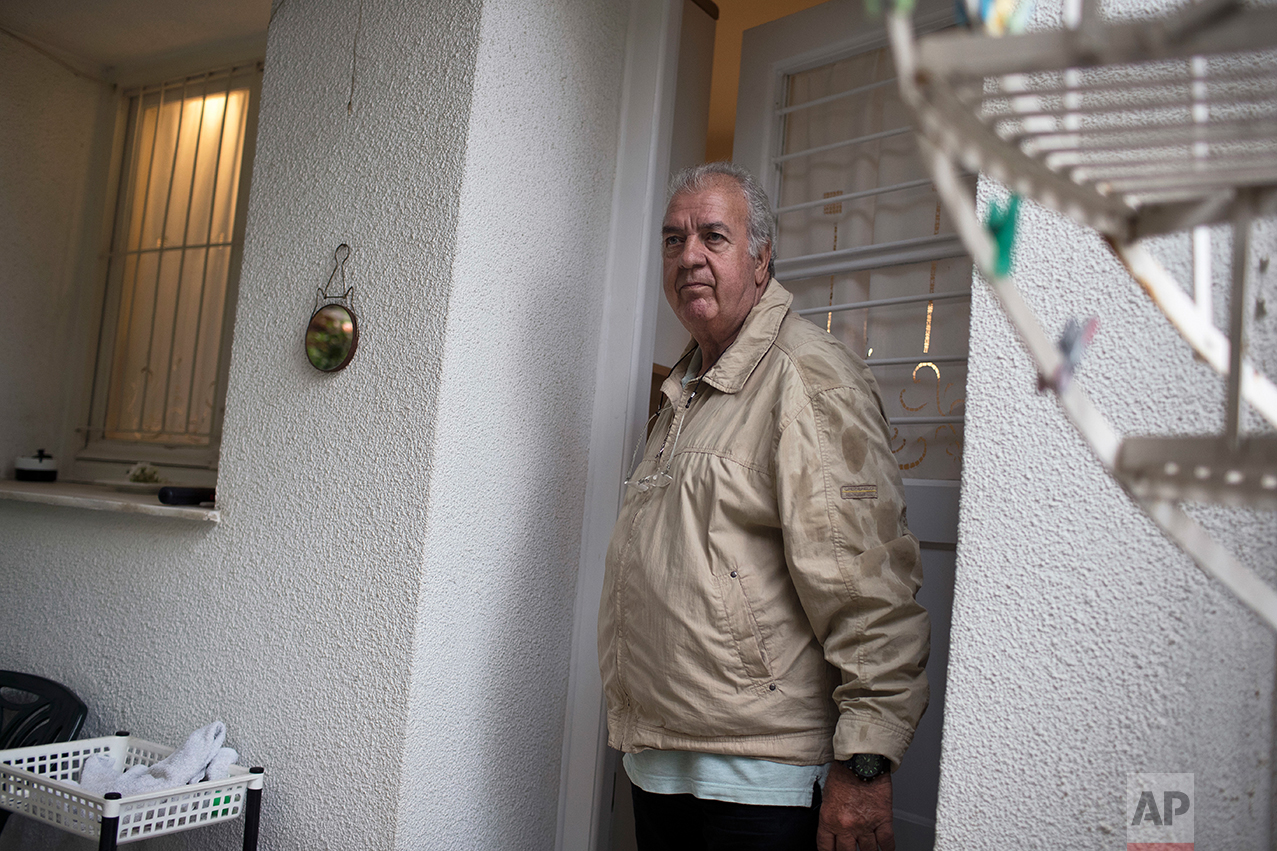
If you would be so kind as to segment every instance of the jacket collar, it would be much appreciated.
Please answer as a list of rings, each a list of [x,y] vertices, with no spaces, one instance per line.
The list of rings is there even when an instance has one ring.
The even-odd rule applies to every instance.
[[[722,392],[732,394],[739,391],[775,341],[781,324],[788,312],[793,296],[773,277],[769,282],[758,304],[751,309],[737,337],[716,363],[701,380]],[[693,339],[683,351],[681,362],[662,383],[662,393],[672,400],[679,398],[682,378],[687,371],[691,353],[697,345]]]

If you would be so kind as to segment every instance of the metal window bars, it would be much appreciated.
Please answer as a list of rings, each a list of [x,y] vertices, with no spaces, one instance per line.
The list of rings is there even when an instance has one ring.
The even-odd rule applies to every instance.
[[[250,88],[258,67],[252,63],[127,92],[128,117],[121,185],[109,258],[109,279],[101,348],[90,432],[111,439],[193,446],[207,445],[214,434],[225,308],[232,279],[231,257],[243,237],[235,232]]]
[[[1091,4],[1065,11],[1069,29],[993,37],[975,32],[946,32],[916,39],[907,13],[888,14],[888,30],[902,96],[915,115],[920,148],[957,230],[1066,414],[1107,470],[1172,540],[1276,630],[1277,594],[1179,506],[1188,501],[1277,509],[1277,436],[1241,430],[1242,400],[1277,426],[1277,387],[1246,359],[1247,253],[1252,218],[1277,211],[1277,8],[1248,8],[1235,0],[1207,0],[1159,21],[1103,23]],[[960,169],[980,170],[1015,191],[1098,231],[1189,345],[1228,382],[1224,432],[1205,436],[1119,437],[1077,382],[1067,381],[1067,358],[1047,336],[1009,273],[999,274],[995,241],[975,217],[974,198],[958,176]],[[1210,308],[1209,235],[1202,226],[1232,223],[1234,250],[1228,335],[1214,327]],[[1192,297],[1138,241],[1143,237],[1193,229],[1195,279]]]

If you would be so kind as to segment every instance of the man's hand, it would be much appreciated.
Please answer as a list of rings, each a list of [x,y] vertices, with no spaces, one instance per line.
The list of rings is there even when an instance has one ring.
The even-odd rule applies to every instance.
[[[817,851],[866,851],[894,851],[895,847],[892,817],[892,790],[890,773],[885,773],[868,782],[862,781],[840,762],[836,761],[831,765],[824,789],[817,836]]]

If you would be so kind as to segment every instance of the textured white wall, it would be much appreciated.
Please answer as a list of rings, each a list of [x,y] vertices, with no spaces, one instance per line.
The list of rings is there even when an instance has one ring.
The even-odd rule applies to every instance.
[[[1128,772],[1195,773],[1196,840],[1206,848],[1267,848],[1271,798],[1274,638],[1241,604],[1170,544],[1105,474],[1048,395],[1038,395],[1031,363],[985,286],[977,280],[973,299],[962,505],[937,833],[939,849],[1032,847],[1125,848],[1124,797]],[[1032,205],[1023,210],[1015,271],[1022,291],[1054,336],[1071,316],[1098,315],[1101,327],[1079,374],[1084,386],[1121,434],[1218,432],[1222,425],[1223,382],[1199,362],[1094,233]],[[1270,583],[1277,565],[1277,516],[1203,508],[1195,514]],[[1159,239],[1156,251],[1183,283],[1190,281],[1188,238]],[[1273,367],[1273,312],[1260,322],[1255,353]],[[1277,230],[1269,220],[1259,230],[1251,263],[1277,250]],[[1227,228],[1216,228],[1215,280],[1229,277]],[[1058,21],[1059,4],[1038,4],[1038,25]],[[1277,288],[1271,266],[1257,281],[1271,303]],[[1148,4],[1131,4],[1122,14],[1149,14]],[[982,182],[982,200],[999,190]],[[1226,289],[1216,286],[1216,301],[1226,304]]]
[[[101,86],[71,72],[12,37],[0,33],[0,165],[0,297],[4,306],[5,343],[0,349],[0,477],[13,478],[13,457],[45,448],[61,460],[62,376],[74,366],[64,341],[75,324],[79,296],[75,286],[82,227],[82,209],[89,177],[90,152]]]
[[[619,0],[489,0],[484,6],[439,397],[426,552],[418,613],[398,849],[553,847],[575,587],[612,189],[628,4]]]
[[[10,503],[0,504],[0,596],[16,630],[0,647],[0,666],[38,671],[69,683],[91,707],[88,735],[125,728],[162,742],[176,742],[196,726],[221,716],[246,762],[267,765],[263,848],[391,848],[394,840],[413,638],[425,545],[429,464],[478,31],[478,8],[469,3],[364,2],[352,113],[347,114],[357,7],[334,0],[288,0],[277,8],[271,31],[228,398],[219,492],[224,521],[218,526]],[[344,240],[354,248],[347,270],[362,322],[361,348],[349,369],[334,376],[317,373],[305,361],[300,340],[317,285],[329,276],[333,248]],[[0,844],[4,848],[59,847],[65,835],[38,831],[15,817]],[[157,841],[155,847],[232,847],[239,824]],[[418,780],[441,787],[455,782],[447,772]],[[454,595],[452,605],[466,611],[469,599]]]
[[[218,486],[224,521],[218,526],[0,502],[0,595],[9,613],[24,612],[17,639],[0,645],[0,666],[38,671],[70,684],[90,705],[89,736],[124,728],[166,743],[219,716],[247,763],[267,765],[262,848],[550,847],[553,843],[577,563],[628,8],[625,2],[498,0],[479,5],[365,0],[349,111],[357,5],[328,0],[282,0],[271,26]],[[333,249],[344,240],[354,249],[346,268],[361,323],[359,352],[345,372],[323,376],[306,364],[300,340],[316,286],[328,277]],[[0,848],[78,848],[78,841],[13,818]],[[155,849],[233,847],[236,824],[146,842]]]

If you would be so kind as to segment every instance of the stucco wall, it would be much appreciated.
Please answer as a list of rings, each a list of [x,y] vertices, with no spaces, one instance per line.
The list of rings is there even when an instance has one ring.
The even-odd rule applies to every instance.
[[[1267,848],[1271,793],[1274,637],[1247,609],[1174,547],[1104,473],[1049,395],[1038,395],[1031,363],[985,286],[977,279],[973,295],[963,488],[937,834],[939,849],[1046,847],[1121,849],[1126,845],[1125,794],[1128,772],[1194,773],[1195,827],[1199,848]],[[1094,233],[1032,205],[1023,210],[1015,269],[1021,290],[1054,336],[1071,316],[1098,315],[1101,327],[1078,378],[1121,434],[1217,432],[1222,426],[1223,382],[1199,362]],[[1272,583],[1277,562],[1277,516],[1204,508],[1195,512],[1218,537]],[[1157,240],[1157,253],[1184,284],[1190,281],[1188,238]],[[1229,276],[1228,228],[1215,228],[1215,280]],[[1270,220],[1259,229],[1251,264],[1277,250],[1277,229]],[[1255,340],[1256,354],[1274,364],[1271,309]],[[1038,4],[1037,25],[1058,22],[1059,4]],[[1277,287],[1271,266],[1257,281],[1271,301]],[[1146,2],[1118,10],[1124,15],[1150,15]],[[1223,285],[1214,294],[1221,318],[1228,299]],[[982,202],[1001,190],[982,181]]]
[[[10,503],[0,503],[0,595],[15,626],[0,647],[0,666],[38,671],[70,684],[91,706],[88,735],[125,728],[162,742],[178,742],[190,729],[220,716],[246,761],[268,769],[263,825],[263,848],[393,848],[414,639],[426,552],[430,464],[478,37],[479,8],[469,3],[364,2],[352,108],[348,113],[357,8],[335,0],[279,3],[271,28],[218,487],[224,520],[219,526]],[[345,372],[322,376],[305,362],[300,339],[317,284],[327,279],[334,247],[344,240],[354,251],[347,267],[362,325],[359,353]],[[427,588],[434,607],[463,618],[473,603],[467,582],[493,578],[473,571],[461,552],[445,549],[432,568],[460,582]],[[64,837],[14,818],[0,845],[6,848],[59,847]],[[469,713],[477,683],[462,681],[452,693],[434,697],[457,708],[460,727],[486,729],[492,718]],[[155,847],[231,847],[239,824],[154,842]],[[412,781],[425,788],[458,788],[447,761]],[[481,221],[489,236],[504,222]]]
[[[79,295],[75,288],[91,147],[102,86],[75,74],[7,34],[0,35],[0,140],[0,301],[3,305],[5,343],[0,348],[0,477],[12,478],[14,456],[34,454],[41,447],[62,459],[63,374],[77,366],[69,357],[65,339],[75,324]]]
[[[615,157],[628,4],[619,0],[490,0],[484,5],[439,399],[426,550],[419,603],[398,848],[551,848],[554,842],[573,611]]]
[[[91,707],[86,736],[123,728],[166,743],[219,716],[246,763],[266,765],[262,848],[550,847],[553,843],[584,485],[628,11],[625,2],[502,0],[484,3],[413,4],[364,0],[356,50],[357,6],[330,0],[277,2],[270,33],[218,485],[223,521],[217,526],[0,501],[0,595],[9,613],[23,612],[15,638],[0,644],[0,666],[36,671],[68,683]],[[321,375],[306,363],[300,340],[316,287],[329,276],[333,248],[344,240],[354,252],[346,267],[361,325],[359,352],[345,372]],[[79,847],[79,841],[15,817],[0,842],[3,849]],[[143,843],[154,848],[234,847],[239,823]]]

